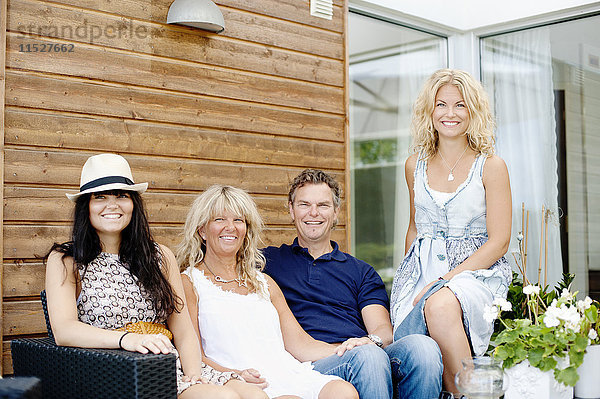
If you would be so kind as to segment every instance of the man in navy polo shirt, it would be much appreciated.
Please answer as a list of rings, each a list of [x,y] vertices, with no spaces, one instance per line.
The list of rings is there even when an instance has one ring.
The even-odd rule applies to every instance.
[[[430,337],[423,335],[410,335],[394,343],[389,313],[389,300],[382,280],[371,266],[339,250],[338,244],[330,240],[331,232],[337,221],[341,203],[339,185],[331,176],[320,170],[307,169],[293,180],[288,196],[290,213],[297,230],[297,237],[292,244],[265,248],[264,253],[267,260],[265,271],[279,284],[293,313],[301,325],[313,338],[330,343],[341,343],[339,353],[314,362],[314,368],[324,374],[336,375],[352,383],[362,399],[383,399],[394,398],[428,399],[437,398],[441,390],[442,363],[439,348]]]

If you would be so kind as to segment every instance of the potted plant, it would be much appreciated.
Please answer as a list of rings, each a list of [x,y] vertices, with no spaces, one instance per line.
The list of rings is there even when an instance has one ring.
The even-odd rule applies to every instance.
[[[492,307],[485,307],[484,318],[489,321],[498,319],[497,330],[492,339],[490,351],[496,359],[502,361],[502,365],[509,377],[509,386],[504,398],[573,398],[573,388],[579,379],[578,368],[582,365],[587,346],[598,341],[598,304],[587,297],[583,300],[577,301],[575,297],[576,293],[571,293],[568,288],[574,275],[565,274],[561,283],[553,290],[521,282],[515,273],[509,292],[508,301],[497,299]]]
[[[580,378],[575,386],[575,397],[584,399],[600,398],[600,384],[598,381],[598,370],[600,370],[600,316],[598,312],[600,308],[597,302],[593,302],[585,311],[585,318],[582,322],[583,331],[589,330],[588,337],[590,340],[583,360],[583,364],[579,367],[578,372]]]

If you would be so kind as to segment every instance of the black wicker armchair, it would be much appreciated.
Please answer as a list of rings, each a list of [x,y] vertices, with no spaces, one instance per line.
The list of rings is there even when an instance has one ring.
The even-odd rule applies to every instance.
[[[19,376],[33,376],[41,378],[43,398],[71,398],[142,399],[177,398],[176,378],[176,359],[174,354],[164,355],[144,354],[115,349],[93,349],[59,346],[55,344],[50,325],[47,310],[45,292],[42,290],[41,296],[49,337],[45,338],[26,338],[13,340],[11,346],[14,375]]]

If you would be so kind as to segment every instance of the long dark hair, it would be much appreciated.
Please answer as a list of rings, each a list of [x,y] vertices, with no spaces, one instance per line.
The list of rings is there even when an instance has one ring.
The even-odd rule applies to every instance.
[[[130,196],[134,206],[131,220],[127,227],[121,232],[121,241],[119,251],[120,261],[129,266],[129,270],[153,302],[158,318],[165,319],[172,313],[181,309],[182,301],[175,293],[162,271],[162,255],[159,247],[154,240],[150,231],[142,198],[139,193],[132,191],[126,191]],[[85,275],[88,264],[96,258],[102,251],[100,239],[90,220],[89,213],[89,202],[92,194],[86,194],[77,198],[74,211],[73,226],[71,240],[61,244],[55,242],[45,259],[54,251],[62,253],[62,257],[71,256],[77,268],[82,268]],[[119,195],[125,191],[116,190],[102,193],[106,194]]]

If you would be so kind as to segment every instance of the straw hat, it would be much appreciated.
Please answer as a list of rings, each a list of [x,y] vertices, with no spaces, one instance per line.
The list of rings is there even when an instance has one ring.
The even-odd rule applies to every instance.
[[[71,201],[75,201],[80,196],[84,194],[112,190],[118,190],[135,191],[141,194],[147,190],[148,183],[134,184],[130,167],[126,159],[119,155],[106,153],[92,156],[86,161],[82,169],[80,181],[80,192],[73,194],[65,194]]]

